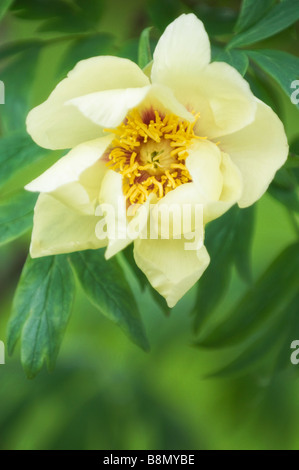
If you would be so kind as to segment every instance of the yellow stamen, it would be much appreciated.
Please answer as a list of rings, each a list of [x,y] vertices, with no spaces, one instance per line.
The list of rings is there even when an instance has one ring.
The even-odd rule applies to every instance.
[[[194,139],[203,138],[194,134],[194,127],[199,117],[199,113],[194,115],[194,122],[185,121],[173,114],[162,115],[156,110],[151,109],[142,113],[134,108],[127,116],[123,123],[116,129],[105,129],[106,132],[111,132],[115,134],[115,138],[112,142],[107,165],[111,169],[123,175],[123,192],[129,204],[143,204],[152,192],[160,199],[171,190],[192,180],[185,163],[188,154],[188,148]],[[146,118],[147,112],[150,119]]]

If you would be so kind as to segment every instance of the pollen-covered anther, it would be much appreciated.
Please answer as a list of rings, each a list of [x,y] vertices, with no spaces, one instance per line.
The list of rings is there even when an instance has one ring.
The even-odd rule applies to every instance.
[[[200,137],[194,134],[194,127],[199,117],[199,113],[194,115],[194,122],[185,121],[173,114],[163,114],[152,108],[142,112],[136,109],[132,110],[121,125],[115,129],[106,129],[107,132],[112,132],[116,135],[111,145],[107,164],[109,168],[123,175],[123,192],[129,204],[143,204],[152,192],[159,200],[170,191],[181,185],[193,181],[185,164],[186,159],[189,155],[188,148],[194,139],[205,139],[205,137]]]

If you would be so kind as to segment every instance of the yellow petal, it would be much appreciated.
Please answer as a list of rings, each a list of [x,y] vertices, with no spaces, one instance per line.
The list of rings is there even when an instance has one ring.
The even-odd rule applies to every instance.
[[[107,241],[98,239],[95,234],[96,225],[99,219],[94,216],[80,214],[76,211],[65,205],[49,194],[41,194],[38,199],[34,213],[34,224],[30,249],[30,253],[33,258],[58,254],[66,253],[88,249],[96,249],[107,245]]]
[[[270,107],[258,100],[257,101],[257,112],[254,122],[240,131],[230,135],[221,138],[220,148],[228,154],[239,169],[242,175],[243,183],[243,191],[239,203],[239,207],[246,207],[252,204],[260,198],[267,189],[276,172],[286,161],[288,154],[288,145],[286,136],[283,125],[277,116]]]
[[[101,135],[101,128],[88,119],[74,106],[64,105],[68,101],[77,97],[100,91],[131,87],[142,87],[149,84],[149,80],[136,64],[129,60],[108,56],[103,56],[92,58],[79,62],[66,78],[59,83],[46,101],[32,110],[27,117],[27,130],[37,144],[50,149],[71,148],[83,142],[94,139]]]
[[[194,120],[194,116],[186,110],[182,104],[178,102],[169,88],[158,85],[151,85],[140,88],[132,88],[104,91],[90,94],[70,100],[67,104],[77,107],[82,114],[92,121],[100,126],[107,128],[114,128],[121,124],[129,111],[135,107],[148,108],[152,107],[161,111],[171,112],[185,119]]]
[[[101,173],[106,173],[106,168],[105,163],[99,161],[102,155],[113,139],[113,136],[109,135],[98,139],[81,144],[74,148],[66,155],[60,159],[40,176],[27,185],[25,189],[34,192],[43,192],[47,193],[52,192],[61,187],[67,184],[79,181],[81,177],[87,169],[93,167],[98,162],[96,174],[98,179]],[[90,185],[94,185],[94,170],[88,174],[93,182],[90,182]],[[83,181],[87,180],[86,175]]]
[[[210,138],[216,138],[236,131],[248,125],[254,120],[256,109],[256,102],[248,84],[240,74],[232,67],[226,63],[214,62],[208,66],[198,74],[191,74],[183,81],[173,81],[169,84],[178,100],[183,103],[186,107],[200,113],[200,117],[195,128],[198,135]]]
[[[202,275],[209,263],[210,258],[204,245],[197,250],[185,250],[185,244],[186,240],[145,240],[137,239],[134,243],[134,255],[136,263],[146,276],[152,285],[167,301],[169,307],[173,307],[178,301],[194,284]]]
[[[186,160],[186,166],[190,173],[193,182],[202,196],[202,201],[218,200],[222,191],[223,181],[222,173],[220,169],[221,161],[221,153],[218,146],[213,143],[206,140],[198,140],[188,150],[189,155]]]
[[[154,54],[154,59],[152,69],[152,81],[164,84],[171,87],[173,83],[180,83],[183,87],[186,78],[191,74],[193,76],[198,76],[200,72],[210,61],[211,52],[209,39],[202,22],[193,14],[183,14],[168,26],[158,42]]]

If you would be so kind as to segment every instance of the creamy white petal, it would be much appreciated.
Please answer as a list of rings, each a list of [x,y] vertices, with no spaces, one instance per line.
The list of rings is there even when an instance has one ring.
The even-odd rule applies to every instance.
[[[77,107],[81,113],[98,125],[107,128],[114,128],[121,124],[128,112],[135,107],[139,107],[143,109],[152,107],[163,112],[171,112],[185,119],[194,121],[194,116],[186,110],[182,104],[178,102],[169,88],[158,85],[152,85],[140,88],[132,88],[113,90],[98,92],[87,95],[70,100],[67,104]]]
[[[220,169],[223,180],[222,190],[218,200],[211,200],[204,205],[204,217],[203,215],[204,224],[222,215],[228,210],[237,202],[238,202],[242,194],[243,188],[243,181],[241,173],[237,166],[235,165],[227,154],[221,152],[221,162]]]
[[[208,66],[197,75],[190,75],[183,81],[173,81],[169,84],[178,100],[186,106],[188,110],[193,110],[200,113],[200,117],[195,127],[196,133],[201,136],[210,138],[217,138],[236,131],[248,125],[254,120],[256,109],[256,102],[248,84],[237,70],[225,63],[219,62],[214,62]]]
[[[96,226],[99,220],[96,216],[83,215],[65,205],[49,194],[41,194],[38,199],[34,212],[34,224],[30,249],[30,253],[33,258],[58,254],[66,253],[88,249],[96,249],[107,245],[107,241],[98,239],[95,234]]]
[[[170,86],[174,83],[181,83],[183,87],[185,79],[190,75],[197,77],[201,71],[210,61],[211,54],[209,39],[202,22],[193,14],[183,14],[168,26],[158,42],[154,54],[154,59],[152,69],[152,81],[160,83]]]
[[[173,307],[178,301],[194,284],[202,275],[209,263],[210,259],[206,249],[203,245],[199,250],[185,250],[185,246],[186,240],[145,240],[137,239],[134,243],[134,255],[136,263],[140,269],[144,272],[152,286],[166,299],[169,307]]]
[[[27,117],[27,130],[35,142],[41,146],[52,149],[65,148],[71,148],[85,141],[94,139],[101,135],[102,130],[89,119],[84,116],[76,107],[64,104],[74,98],[96,92],[106,90],[137,87],[143,87],[149,84],[149,80],[137,65],[130,60],[107,56],[100,56],[81,61],[69,73],[66,79],[62,80],[57,86],[46,101],[32,110]]]
[[[104,137],[78,145],[66,155],[60,159],[40,176],[27,185],[25,189],[35,192],[51,192],[64,185],[74,182],[79,181],[84,172],[98,162],[96,174],[98,178],[101,173],[105,174],[106,168],[105,163],[99,161],[101,157],[113,139],[112,134]],[[94,178],[95,172],[90,172],[89,176],[92,180],[91,185],[95,185]]]
[[[218,200],[222,190],[223,182],[223,178],[220,166],[222,160],[220,148],[212,142],[205,140],[196,140],[188,150],[189,155],[186,159],[186,166],[189,171],[193,181],[201,195],[203,201]]]
[[[282,122],[280,120],[270,107],[258,100],[257,112],[254,122],[240,131],[222,138],[220,145],[221,149],[230,155],[231,159],[239,169],[242,175],[244,188],[239,203],[239,207],[246,207],[252,204],[260,198],[267,189],[276,172],[286,161],[288,154],[288,145],[286,136]]]
[[[152,236],[167,238],[181,238],[181,234],[190,235],[195,231],[198,237],[203,241],[204,236],[203,227],[203,199],[198,189],[194,183],[186,183],[169,192],[156,204],[153,207],[150,214],[150,227]]]

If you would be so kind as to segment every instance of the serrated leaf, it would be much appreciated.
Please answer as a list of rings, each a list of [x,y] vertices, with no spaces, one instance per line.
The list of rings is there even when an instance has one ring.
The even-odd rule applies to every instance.
[[[14,299],[12,315],[8,325],[7,341],[9,354],[11,355],[17,342],[21,336],[21,360],[26,373],[29,378],[34,377],[40,370],[45,362],[50,370],[54,368],[55,363],[70,315],[74,294],[74,280],[72,270],[65,256],[57,256],[37,259],[27,258]]]
[[[290,99],[292,94],[295,90],[291,86],[294,81],[299,79],[299,58],[285,52],[272,50],[260,50],[258,51],[247,51],[247,53],[252,60],[265,72],[271,76],[281,87]],[[299,110],[299,98],[298,103],[294,103]],[[299,3],[298,8],[299,10]]]
[[[13,4],[14,0],[1,0],[0,9],[0,22],[5,15],[9,9],[12,4]]]
[[[104,257],[104,249],[99,250],[88,250],[70,255],[70,259],[76,271],[79,280],[85,292],[89,299],[100,311],[105,316],[120,326],[121,329],[129,336],[132,341],[143,349],[147,351],[149,347],[136,302],[129,285],[119,264],[115,257],[107,261]]]
[[[218,348],[230,346],[239,343],[254,334],[259,328],[270,316],[274,317],[277,311],[281,312],[298,291],[299,267],[299,258],[298,254],[299,246],[298,242],[286,248],[274,261],[258,281],[254,284],[223,321],[204,337],[199,340],[198,345],[211,348]]]
[[[235,28],[235,32],[239,33],[247,29],[261,19],[269,10],[274,4],[275,0],[243,0],[242,2],[240,14],[238,18]]]
[[[244,51],[238,50],[227,50],[214,46],[212,50],[213,52],[213,61],[222,61],[228,63],[240,72],[243,77],[247,70],[249,63],[248,58]]]
[[[21,191],[0,203],[0,245],[10,242],[22,235],[32,227],[33,215],[33,209],[38,195],[24,191]]]
[[[285,1],[276,5],[257,23],[249,29],[233,38],[227,46],[231,48],[250,45],[274,35],[284,30],[296,22],[299,18],[299,0],[285,0]]]
[[[150,43],[150,33],[152,29],[152,27],[146,27],[142,32],[140,36],[138,50],[138,64],[141,69],[143,69],[152,60],[151,46]]]
[[[0,139],[0,188],[4,186],[13,176],[26,167],[42,158],[48,151],[37,146],[32,140],[29,135],[21,131],[19,131]]]

